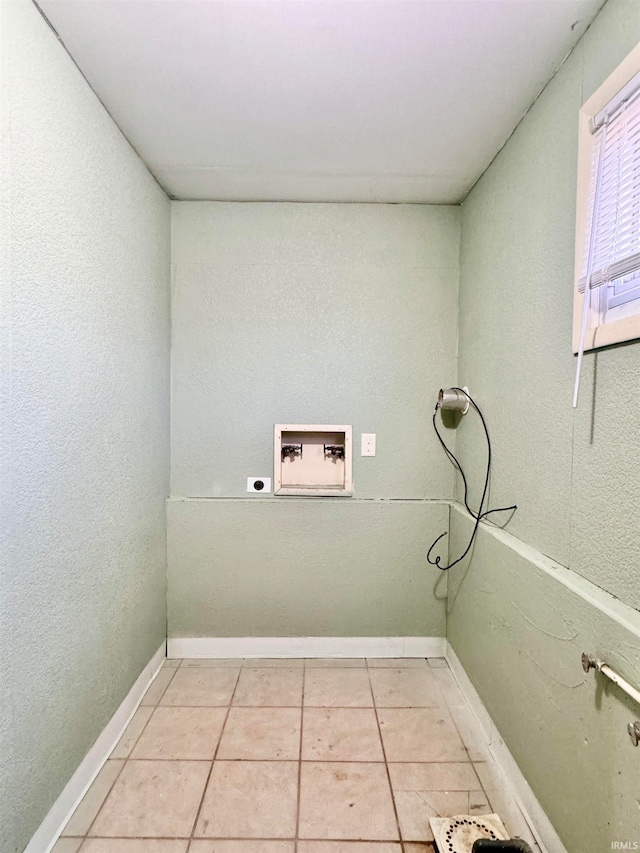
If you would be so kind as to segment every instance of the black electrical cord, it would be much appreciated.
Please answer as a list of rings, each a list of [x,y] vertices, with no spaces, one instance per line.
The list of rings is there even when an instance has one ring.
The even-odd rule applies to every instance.
[[[484,486],[478,512],[474,512],[468,504],[468,483],[460,462],[447,446],[438,429],[436,420],[439,407],[437,403],[433,416],[433,424],[434,430],[448,458],[455,466],[461,475],[464,487],[463,503],[467,511],[476,521],[468,544],[462,555],[447,565],[441,565],[441,556],[431,557],[432,552],[437,543],[447,535],[446,531],[436,538],[429,549],[427,556],[428,563],[435,566],[442,571],[447,571],[465,558],[473,546],[478,530],[480,522],[485,518],[494,513],[512,511],[517,510],[517,505],[492,509],[483,510],[488,490],[491,469],[492,455],[491,443],[488,428],[484,417],[480,409],[468,392],[460,388],[454,387],[453,390],[458,391],[466,397],[479,415],[483,426],[487,442],[487,465]]]

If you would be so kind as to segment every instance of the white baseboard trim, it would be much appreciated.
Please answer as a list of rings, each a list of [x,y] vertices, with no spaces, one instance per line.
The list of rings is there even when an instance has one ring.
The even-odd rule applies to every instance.
[[[445,653],[445,638],[441,637],[248,637],[240,638],[218,637],[201,638],[169,638],[167,642],[167,657],[172,658],[345,658],[380,657],[398,658],[407,657],[443,657]]]
[[[129,692],[93,745],[55,802],[26,847],[23,853],[49,853],[53,847],[65,825],[106,761],[138,707],[148,687],[158,673],[166,656],[165,652],[166,646],[164,641],[139,676]]]
[[[505,789],[510,792],[539,846],[543,853],[568,853],[546,814],[541,806],[492,720],[480,696],[473,685],[451,645],[447,641],[445,655],[451,671],[466,701],[478,720],[479,726],[485,738],[485,745],[492,756],[506,784]]]

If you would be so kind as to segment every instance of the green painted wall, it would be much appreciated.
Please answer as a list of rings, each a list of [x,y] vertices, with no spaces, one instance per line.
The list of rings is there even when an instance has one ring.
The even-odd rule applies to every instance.
[[[632,680],[639,680],[640,444],[640,344],[631,344],[587,356],[579,411],[570,410],[574,361],[570,349],[577,109],[640,38],[638,2],[611,0],[463,205],[458,367],[457,361],[459,208],[410,205],[340,205],[173,203],[172,496],[167,505],[169,557],[169,634],[179,636],[322,635],[444,635],[446,578],[424,564],[426,547],[446,526],[453,474],[431,432],[430,417],[437,389],[457,378],[470,386],[487,415],[495,445],[492,501],[520,503],[509,532],[482,530],[471,564],[452,571],[447,631],[453,646],[570,853],[599,853],[615,840],[636,840],[638,822],[637,755],[623,730],[636,709],[579,668],[581,650],[603,653]],[[168,202],[104,112],[30,2],[3,3],[3,83],[12,89],[10,124],[3,115],[3,281],[10,282],[11,335],[3,335],[3,357],[12,357],[12,393],[3,395],[3,525],[10,533],[2,577],[0,759],[3,846],[19,852],[164,636],[165,559],[162,497],[166,494]],[[257,499],[244,493],[246,476],[272,474],[272,426],[283,421],[353,423],[357,451],[361,431],[378,433],[378,457],[354,460],[355,496],[350,499]],[[476,484],[484,448],[476,421],[467,417],[457,430],[458,449]],[[452,549],[461,547],[469,522],[451,511]]]
[[[0,578],[0,850],[4,853],[22,850],[165,636],[166,561],[164,503],[168,488],[169,201],[119,132],[31,1],[1,2],[2,21],[2,323],[0,340],[1,502],[2,556]]]
[[[627,724],[638,718],[638,706],[601,676],[583,673],[580,660],[583,651],[603,655],[633,683],[640,683],[640,613],[512,536],[494,528],[483,528],[476,543],[472,559],[449,573],[448,637],[501,734],[569,853],[601,853],[612,849],[612,842],[640,842],[640,780],[638,748],[632,746],[626,731]],[[452,548],[463,549],[471,529],[470,519],[456,508],[451,511]]]
[[[582,676],[580,652],[599,652],[636,684],[640,679],[640,407],[640,341],[586,355],[578,410],[571,407],[575,362],[571,347],[578,109],[640,39],[640,4],[627,0],[610,0],[464,203],[462,210],[458,381],[469,386],[488,419],[494,450],[491,496],[493,506],[515,502],[520,506],[505,535],[488,528],[482,532],[470,563],[451,571],[447,636],[505,740],[570,853],[600,853],[614,842],[640,840],[638,756],[626,735],[626,724],[639,715],[618,691],[596,690],[594,675]],[[477,492],[487,452],[478,420],[469,416],[457,427],[456,448]],[[452,510],[451,554],[459,553],[469,528]]]
[[[433,436],[428,422],[438,388],[455,379],[459,229],[459,208],[415,205],[277,204],[174,202],[172,206],[172,497],[211,499],[206,502],[168,503],[170,541],[169,636],[349,634],[443,634],[444,604],[433,590],[439,575],[424,565],[425,530],[442,529],[442,506],[432,501],[452,496],[453,475]],[[354,497],[305,501],[272,496],[273,507],[246,494],[246,476],[273,476],[273,423],[352,423],[354,430]],[[287,603],[258,617],[246,592],[265,570],[255,562],[263,551]],[[344,590],[345,604],[332,617],[300,619],[312,591],[328,608],[336,605],[335,590]],[[353,599],[368,571],[373,612],[355,617]],[[377,457],[362,459],[359,455],[361,431],[377,433]],[[413,606],[403,611],[398,602],[409,602],[419,575],[425,618],[420,619]],[[423,501],[418,509],[408,501],[383,511],[372,499]],[[299,555],[303,553],[324,579],[320,590]],[[203,551],[211,541],[216,530],[215,562],[208,565]],[[309,532],[315,522],[324,534],[308,552]],[[225,600],[224,614],[200,604],[218,598]],[[388,596],[391,577],[402,586],[395,595]],[[405,533],[402,543],[393,532],[392,518]]]
[[[571,407],[575,362],[571,349],[578,109],[640,39],[640,4],[635,0],[610,0],[463,205],[460,284],[459,381],[468,385],[489,419],[495,450],[491,494],[494,505],[516,502],[519,506],[508,531],[635,607],[640,608],[638,569],[640,562],[640,446],[640,341],[586,355],[578,410]],[[478,424],[469,419],[458,429],[457,446],[466,468],[478,475],[485,458],[484,438]]]
[[[259,500],[176,500],[168,503],[169,537],[170,636],[282,636],[444,636],[446,577],[426,569],[424,556],[431,541],[448,527],[448,507],[442,503],[419,501],[356,501],[332,499]]]

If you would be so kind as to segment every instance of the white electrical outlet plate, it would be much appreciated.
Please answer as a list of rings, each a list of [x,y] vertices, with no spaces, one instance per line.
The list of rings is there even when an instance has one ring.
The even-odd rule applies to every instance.
[[[367,434],[363,433],[361,436],[361,456],[368,456],[372,457],[376,455],[376,434]]]
[[[266,494],[271,493],[271,477],[247,477],[247,492],[259,494]]]

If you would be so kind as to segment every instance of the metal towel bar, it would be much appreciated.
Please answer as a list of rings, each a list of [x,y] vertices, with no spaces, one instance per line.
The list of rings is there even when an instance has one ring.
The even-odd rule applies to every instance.
[[[632,685],[624,678],[603,661],[585,653],[582,653],[582,667],[587,674],[591,669],[597,670],[614,683],[633,700],[640,705],[640,691]],[[630,738],[634,746],[640,745],[640,719],[628,724],[627,730]]]

